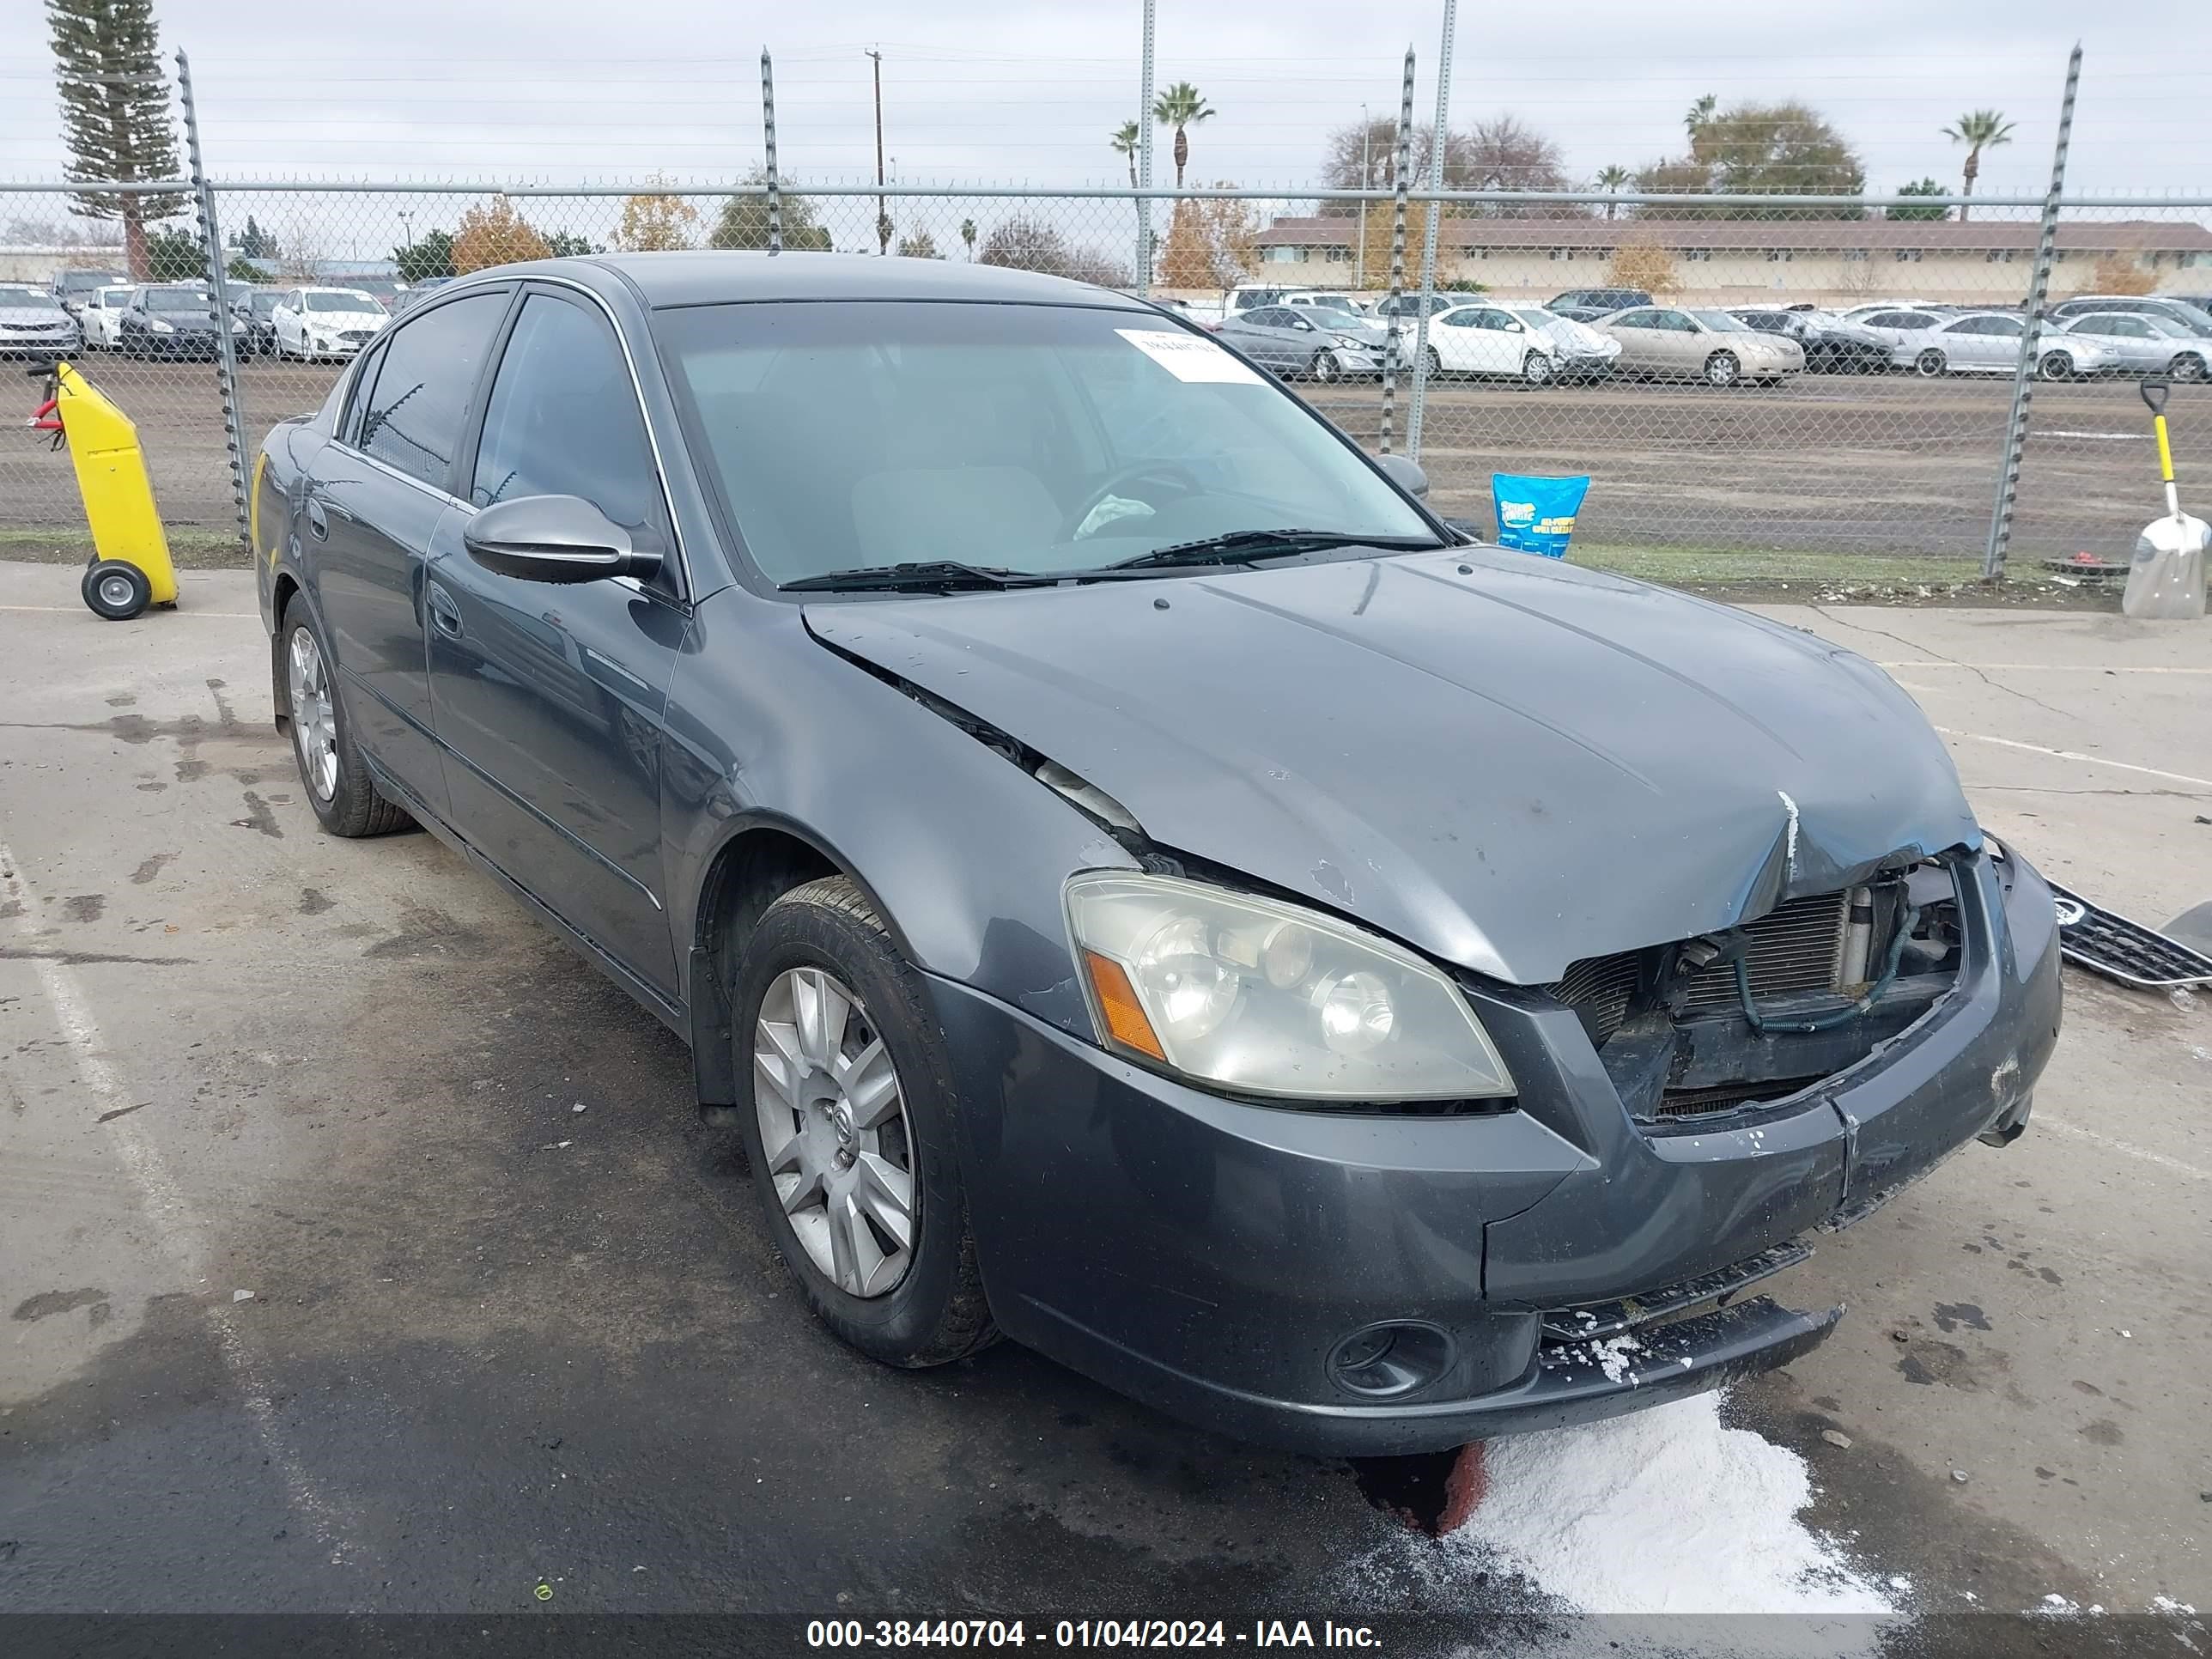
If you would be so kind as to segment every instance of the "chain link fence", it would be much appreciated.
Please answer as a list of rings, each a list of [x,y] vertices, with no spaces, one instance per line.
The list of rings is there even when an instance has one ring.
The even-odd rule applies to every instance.
[[[1584,475],[1593,481],[1575,536],[1579,550],[1672,549],[1726,568],[1769,552],[1897,562],[1898,575],[1955,577],[1979,566],[1989,537],[2023,341],[2037,376],[2010,543],[2014,571],[2084,552],[2123,561],[2157,495],[2154,455],[2133,384],[2152,373],[2201,383],[2212,355],[2212,323],[2179,301],[2212,297],[2212,201],[2073,202],[2058,213],[2047,319],[2031,338],[2024,313],[2040,229],[2037,204],[1735,198],[1454,194],[1442,203],[1428,328],[1409,274],[1395,331],[1371,313],[1390,291],[1395,204],[1388,194],[1273,196],[1229,191],[1036,191],[906,186],[783,187],[775,204],[783,246],[1019,265],[1134,290],[1174,306],[1248,351],[1267,348],[1293,387],[1364,446],[1404,449],[1418,398],[1419,452],[1440,510],[1491,527],[1493,474]],[[318,408],[357,345],[452,272],[562,252],[765,246],[771,212],[761,186],[648,179],[586,188],[261,183],[214,185],[247,447],[276,420]],[[0,187],[2,318],[32,317],[58,283],[71,312],[55,337],[137,424],[164,516],[182,540],[234,541],[237,528],[208,303],[185,287],[209,275],[188,185],[148,204],[173,216],[131,228],[76,217],[68,186]],[[0,441],[0,546],[84,538],[69,458],[12,421]],[[2212,393],[2191,385],[2176,396],[2172,425],[2184,484],[2212,464]],[[50,342],[0,323],[0,350],[33,357]],[[1421,268],[1422,214],[1413,213],[1403,270]],[[20,379],[14,397],[27,416],[38,387]]]

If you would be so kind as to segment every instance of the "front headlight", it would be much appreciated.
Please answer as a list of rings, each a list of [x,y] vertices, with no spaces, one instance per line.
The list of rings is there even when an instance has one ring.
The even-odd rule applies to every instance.
[[[171,334],[176,332],[174,325],[158,319],[149,319],[148,326],[150,331],[158,334]]]
[[[1322,914],[1192,880],[1102,871],[1073,877],[1065,890],[1068,923],[1096,1026],[1108,1047],[1237,1092],[1308,1100],[1392,1101],[1496,1097],[1516,1091],[1507,1068],[1483,1028],[1446,975],[1406,949]]]
[[[1340,346],[1349,349],[1363,351],[1368,349],[1368,343],[1355,337],[1345,335],[1340,335],[1335,337],[1336,343]]]

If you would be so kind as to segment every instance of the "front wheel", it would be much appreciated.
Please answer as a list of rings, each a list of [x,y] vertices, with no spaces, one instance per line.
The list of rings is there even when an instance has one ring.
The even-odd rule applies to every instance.
[[[1550,384],[1555,377],[1554,367],[1550,358],[1541,352],[1531,351],[1525,356],[1522,369],[1522,377],[1526,384],[1534,386],[1541,386]]]
[[[2176,381],[2199,381],[2207,379],[2207,362],[2203,357],[2186,353],[2177,355],[2168,365],[2166,372],[2169,378]]]
[[[2039,370],[2042,378],[2048,380],[2062,380],[2075,378],[2075,369],[2072,358],[2063,351],[2051,351],[2043,356],[2039,365]]]
[[[1716,387],[1728,387],[1735,384],[1741,376],[1741,363],[1732,353],[1723,351],[1713,354],[1705,364],[1704,377],[1706,383]]]
[[[751,1105],[738,1116],[772,1240],[811,1310],[844,1342],[878,1362],[912,1369],[943,1364],[975,1352],[995,1337],[975,1259],[954,1137],[956,1100],[950,1056],[918,973],[903,959],[869,899],[848,878],[835,876],[801,885],[773,902],[747,936],[732,994],[736,1073]]]
[[[380,795],[356,745],[325,640],[306,603],[296,595],[286,606],[280,625],[289,714],[296,762],[313,811],[325,831],[343,838],[362,838],[406,828],[412,821],[402,809]]]
[[[1923,377],[1938,377],[1945,372],[1947,362],[1944,354],[1940,350],[1932,348],[1920,352],[1915,362],[1916,371]]]
[[[1433,381],[1441,380],[1443,372],[1440,358],[1436,348],[1431,346],[1425,349],[1425,379]]]
[[[1316,382],[1334,383],[1342,378],[1342,368],[1337,357],[1331,352],[1324,350],[1316,354],[1309,366],[1308,373]]]
[[[150,582],[143,569],[125,561],[103,560],[89,565],[81,583],[81,594],[88,608],[105,620],[128,621],[143,613],[151,602]]]

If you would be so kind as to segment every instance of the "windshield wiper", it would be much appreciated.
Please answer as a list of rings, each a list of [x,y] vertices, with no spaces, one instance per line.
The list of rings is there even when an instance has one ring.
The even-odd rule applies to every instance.
[[[1389,550],[1432,550],[1440,544],[1427,538],[1381,537],[1306,528],[1289,527],[1246,530],[1167,546],[1103,568],[1102,573],[1186,566],[1249,562],[1255,556],[1273,556],[1356,546],[1369,546]]]
[[[806,577],[778,584],[781,591],[949,591],[1012,587],[1052,582],[1061,578],[948,561],[927,561],[859,568]]]

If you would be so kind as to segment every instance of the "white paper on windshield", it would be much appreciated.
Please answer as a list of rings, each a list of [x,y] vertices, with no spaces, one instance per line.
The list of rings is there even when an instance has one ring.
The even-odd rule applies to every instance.
[[[1178,331],[1123,328],[1115,331],[1169,371],[1179,380],[1193,383],[1261,384],[1260,375],[1209,338]]]

